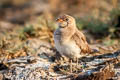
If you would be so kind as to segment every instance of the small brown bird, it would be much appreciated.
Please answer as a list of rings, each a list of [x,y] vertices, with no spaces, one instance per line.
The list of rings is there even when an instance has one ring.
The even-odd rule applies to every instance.
[[[75,59],[76,57],[77,61],[77,65],[78,63],[78,58],[82,57],[85,53],[90,53],[91,51],[91,49],[88,44],[86,40],[86,38],[83,33],[78,30],[76,26],[76,23],[74,18],[70,16],[65,14],[66,15],[63,15],[57,18],[59,19],[55,20],[57,21],[59,27],[58,28],[54,33],[54,38],[55,46],[58,51],[61,55],[65,56],[71,59],[71,65],[72,63],[72,59]]]

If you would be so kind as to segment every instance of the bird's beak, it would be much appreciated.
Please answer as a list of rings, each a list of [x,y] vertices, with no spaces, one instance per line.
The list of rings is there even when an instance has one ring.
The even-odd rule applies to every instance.
[[[63,20],[58,18],[57,20],[56,18],[56,22],[63,22]]]

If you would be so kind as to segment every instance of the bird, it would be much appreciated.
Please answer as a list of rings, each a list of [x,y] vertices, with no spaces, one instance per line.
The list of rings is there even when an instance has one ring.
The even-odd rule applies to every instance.
[[[60,15],[56,20],[57,25],[58,23],[58,27],[54,32],[54,37],[55,47],[57,50],[61,55],[62,56],[64,56],[70,58],[71,62],[70,60],[71,63],[70,68],[70,72],[72,72],[72,60],[75,59],[77,60],[77,66],[78,64],[78,58],[80,58],[85,55],[87,54],[85,53],[91,53],[92,50],[89,45],[84,34],[79,30],[78,29],[76,25],[76,23],[75,18],[69,15],[65,14],[62,14],[64,15]]]

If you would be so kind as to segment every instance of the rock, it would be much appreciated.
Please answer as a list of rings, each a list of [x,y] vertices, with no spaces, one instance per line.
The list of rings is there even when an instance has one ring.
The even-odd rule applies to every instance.
[[[75,62],[73,62],[73,73],[71,74],[68,72],[70,71],[66,69],[69,68],[69,62],[64,63],[64,62],[61,64],[58,63],[60,62],[51,62],[47,59],[45,58],[41,58],[37,56],[35,57],[31,56],[21,57],[14,59],[8,60],[5,62],[3,62],[7,65],[9,65],[9,68],[5,70],[1,70],[3,73],[5,79],[18,80],[24,80],[22,79],[29,80],[39,80],[43,79],[45,80],[50,79],[55,80],[53,79],[64,80],[70,80],[68,79],[75,80],[99,80],[114,79],[118,79],[120,76],[120,69],[119,65],[120,61],[120,51],[118,51],[111,53],[107,53],[91,56],[92,55],[85,57],[81,58],[81,63],[83,63],[85,64],[85,68],[84,66],[83,70],[79,69],[81,67],[79,63],[78,67],[79,65],[78,71],[79,72],[75,73],[76,67],[74,66]],[[54,70],[54,69],[56,67],[60,70]],[[48,56],[47,58],[49,58]]]

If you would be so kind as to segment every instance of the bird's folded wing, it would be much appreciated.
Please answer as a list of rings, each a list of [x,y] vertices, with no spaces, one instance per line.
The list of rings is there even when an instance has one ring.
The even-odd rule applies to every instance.
[[[91,51],[91,49],[88,44],[86,40],[86,38],[83,33],[78,30],[77,30],[73,37],[76,43],[80,48],[82,53],[90,53]]]

